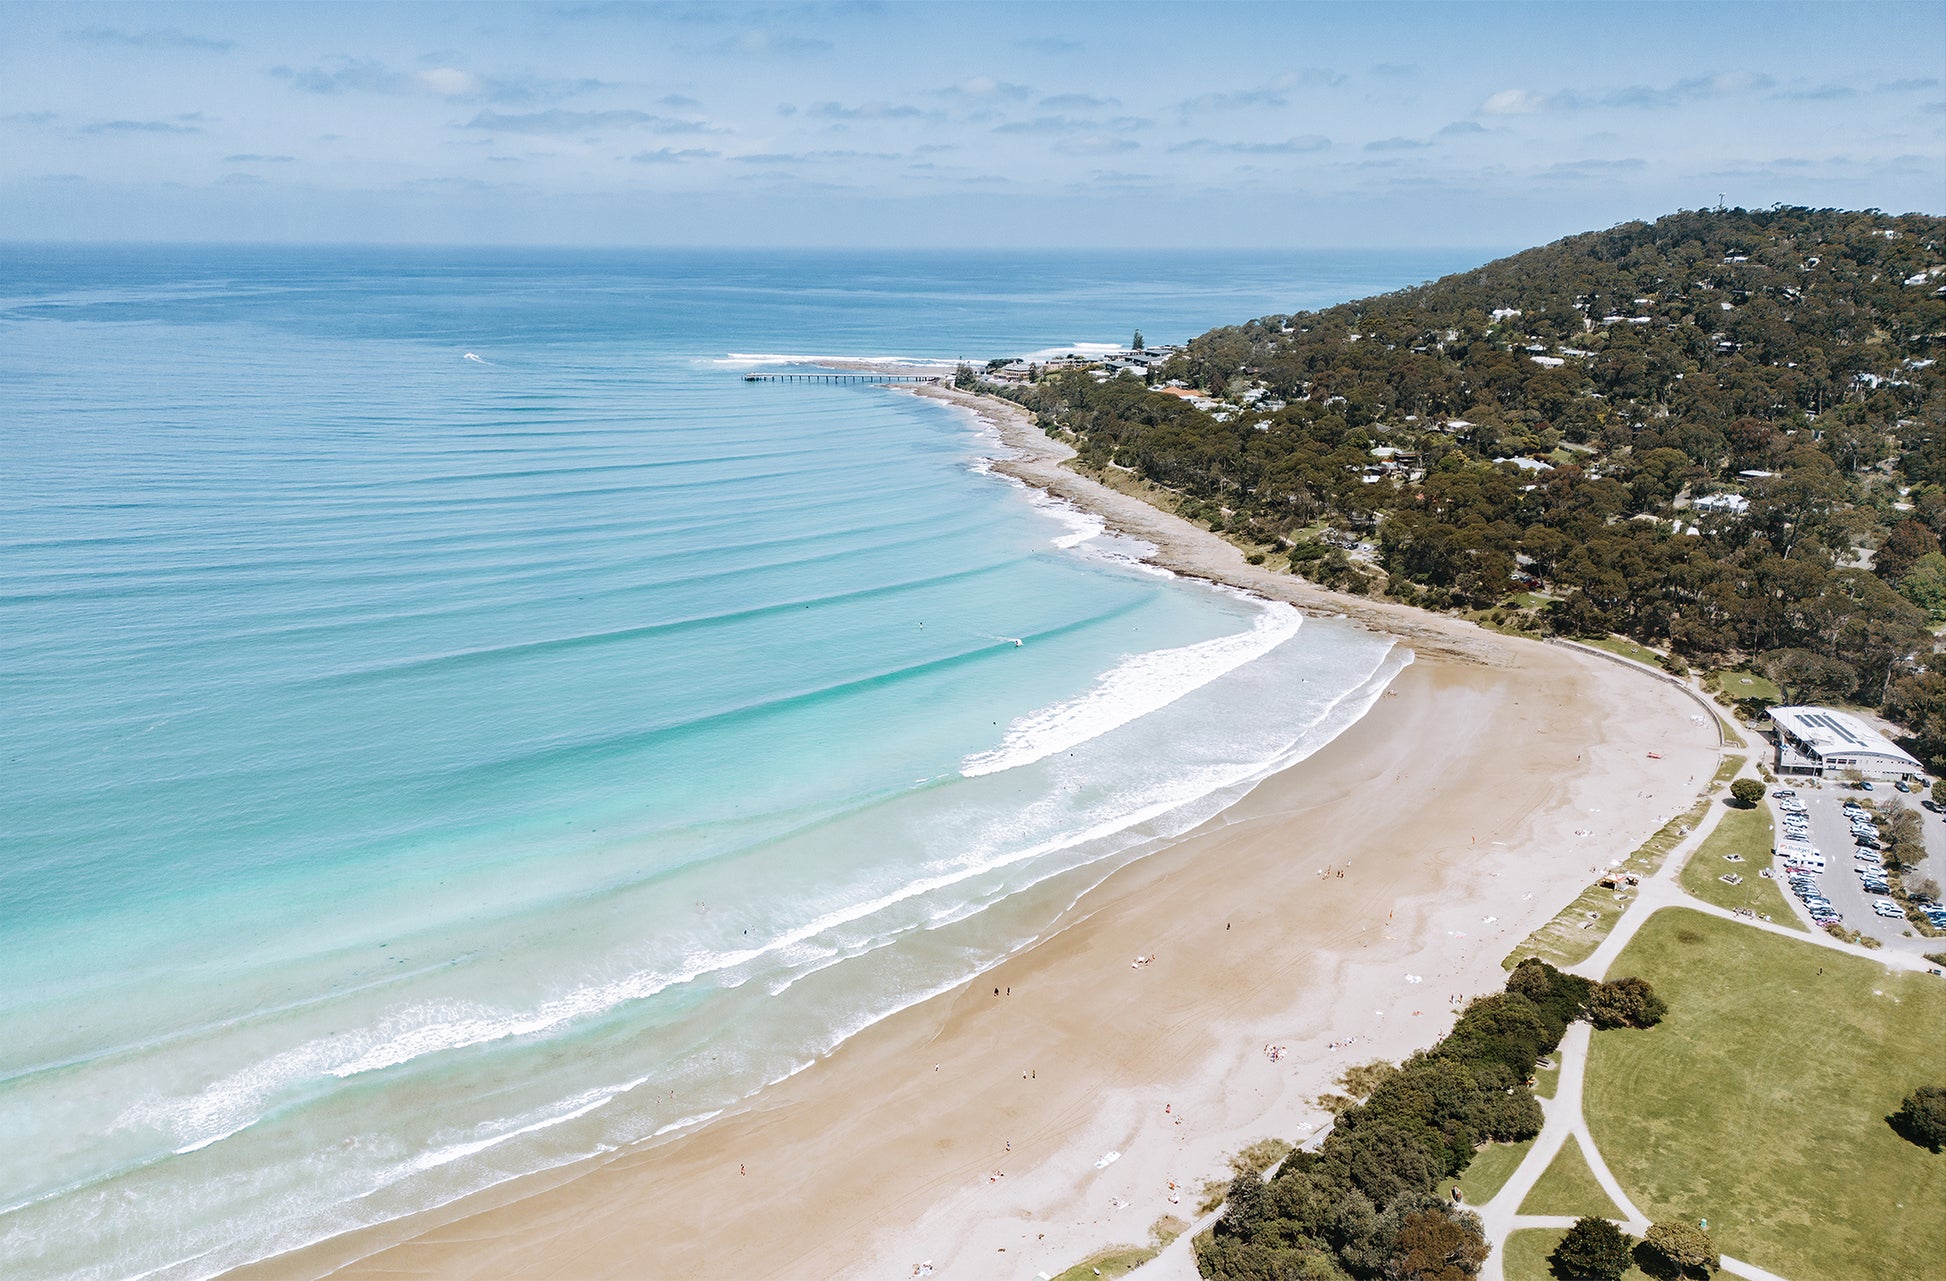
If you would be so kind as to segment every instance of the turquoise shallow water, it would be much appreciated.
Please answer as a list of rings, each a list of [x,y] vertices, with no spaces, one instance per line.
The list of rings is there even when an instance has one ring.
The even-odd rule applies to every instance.
[[[1180,260],[199,250],[13,250],[0,258],[0,674],[0,1026],[0,1259],[8,1276],[198,1276],[731,1108],[880,1016],[959,982],[1028,939],[1089,884],[1350,724],[1403,660],[1380,641],[1154,573],[1089,523],[983,471],[988,443],[957,413],[875,388],[743,384],[741,352],[986,356],[1145,332],[1159,342],[1226,320],[1396,286],[1464,263],[1464,256]]]

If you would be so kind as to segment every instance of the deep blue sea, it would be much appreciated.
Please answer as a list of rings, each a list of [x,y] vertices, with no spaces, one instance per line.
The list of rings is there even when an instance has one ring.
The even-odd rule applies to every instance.
[[[1210,326],[1395,288],[1476,262],[1482,254],[770,254],[0,246],[0,1203],[0,1275],[195,1278],[543,1168],[705,1123],[889,1013],[956,985],[1037,936],[1081,892],[1355,721],[1408,656],[1378,638],[1162,574],[1093,522],[989,472],[995,445],[960,411],[878,387],[745,383],[740,374],[824,356],[986,359],[1085,343],[1182,340]]]

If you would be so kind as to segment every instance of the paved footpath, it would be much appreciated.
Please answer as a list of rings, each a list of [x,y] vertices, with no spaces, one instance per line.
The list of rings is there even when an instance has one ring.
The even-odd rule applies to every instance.
[[[1594,1177],[1623,1216],[1621,1227],[1641,1237],[1650,1225],[1611,1172],[1589,1132],[1583,1107],[1584,1085],[1592,1028],[1580,1021],[1570,1027],[1556,1053],[1561,1076],[1553,1099],[1540,1099],[1544,1126],[1520,1165],[1491,1200],[1469,1207],[1480,1216],[1491,1251],[1481,1270],[1480,1281],[1504,1281],[1504,1247],[1511,1232],[1526,1228],[1565,1228],[1573,1225],[1574,1217],[1521,1215],[1517,1209],[1567,1142],[1577,1143]],[[1919,971],[1932,967],[1923,957],[1903,952],[1870,949],[1841,941],[1820,930],[1805,931],[1747,916],[1693,898],[1680,886],[1679,872],[1720,821],[1727,807],[1713,802],[1703,820],[1670,851],[1656,872],[1641,881],[1638,891],[1609,934],[1587,959],[1567,969],[1600,981],[1645,922],[1662,908],[1680,907],[1885,965],[1888,969]],[[1220,1209],[1204,1217],[1157,1258],[1139,1270],[1145,1281],[1194,1281],[1197,1275],[1190,1243],[1194,1235],[1215,1223]],[[1721,1270],[1746,1281],[1786,1281],[1743,1260],[1722,1256]],[[1724,748],[1724,759],[1741,759],[1739,775],[1752,773],[1757,747]],[[1667,681],[1671,678],[1625,659],[1616,660]],[[1691,693],[1708,707],[1701,694],[1684,683]]]
[[[1590,1134],[1583,1109],[1583,1090],[1592,1028],[1584,1022],[1571,1026],[1556,1053],[1562,1071],[1554,1099],[1542,1099],[1544,1127],[1523,1161],[1492,1199],[1473,1208],[1480,1216],[1492,1250],[1481,1271],[1481,1281],[1504,1281],[1503,1261],[1507,1235],[1522,1228],[1569,1227],[1573,1217],[1521,1215],[1517,1209],[1567,1142],[1577,1142],[1596,1180],[1623,1215],[1623,1229],[1640,1237],[1650,1224],[1609,1170]],[[1587,959],[1568,970],[1600,981],[1646,921],[1664,907],[1680,907],[1885,965],[1888,969],[1919,971],[1932,964],[1910,953],[1874,950],[1840,941],[1821,930],[1803,931],[1747,916],[1692,898],[1681,886],[1678,875],[1720,820],[1727,807],[1712,803],[1703,821],[1669,852],[1656,872],[1642,881],[1635,896],[1604,941]],[[1721,1259],[1722,1270],[1750,1281],[1784,1281],[1757,1266],[1726,1256]],[[1751,770],[1755,749],[1725,749],[1725,759],[1742,758],[1741,774]]]

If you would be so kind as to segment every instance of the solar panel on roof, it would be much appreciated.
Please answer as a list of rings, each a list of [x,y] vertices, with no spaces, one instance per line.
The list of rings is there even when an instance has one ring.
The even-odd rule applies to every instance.
[[[1846,742],[1863,747],[1865,742],[1852,732],[1849,728],[1829,714],[1818,714],[1805,718],[1809,722],[1821,726],[1830,730]]]

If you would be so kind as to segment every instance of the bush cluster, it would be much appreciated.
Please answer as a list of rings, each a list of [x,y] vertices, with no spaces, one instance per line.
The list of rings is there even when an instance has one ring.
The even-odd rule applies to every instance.
[[[1380,1078],[1364,1102],[1344,1109],[1318,1151],[1293,1154],[1268,1183],[1253,1173],[1240,1174],[1230,1187],[1227,1208],[1214,1230],[1197,1241],[1198,1265],[1205,1278],[1309,1281],[1385,1278],[1389,1281],[1458,1281],[1475,1275],[1488,1250],[1477,1217],[1450,1204],[1435,1191],[1441,1180],[1464,1171],[1481,1142],[1529,1139],[1541,1130],[1542,1111],[1526,1085],[1540,1058],[1555,1049],[1571,1021],[1583,1016],[1597,985],[1530,958],[1513,971],[1506,991],[1473,1000],[1445,1039]]]
[[[1549,1258],[1553,1274],[1564,1281],[1617,1281],[1632,1265],[1636,1241],[1609,1220],[1593,1216],[1582,1216],[1573,1224]]]
[[[1683,1222],[1658,1222],[1650,1226],[1644,1239],[1648,1252],[1645,1261],[1651,1274],[1673,1281],[1684,1278],[1707,1278],[1720,1267],[1720,1259],[1708,1234],[1699,1227]]]
[[[1887,1119],[1896,1132],[1910,1141],[1936,1153],[1946,1146],[1946,1086],[1919,1086],[1903,1100],[1900,1109]]]

